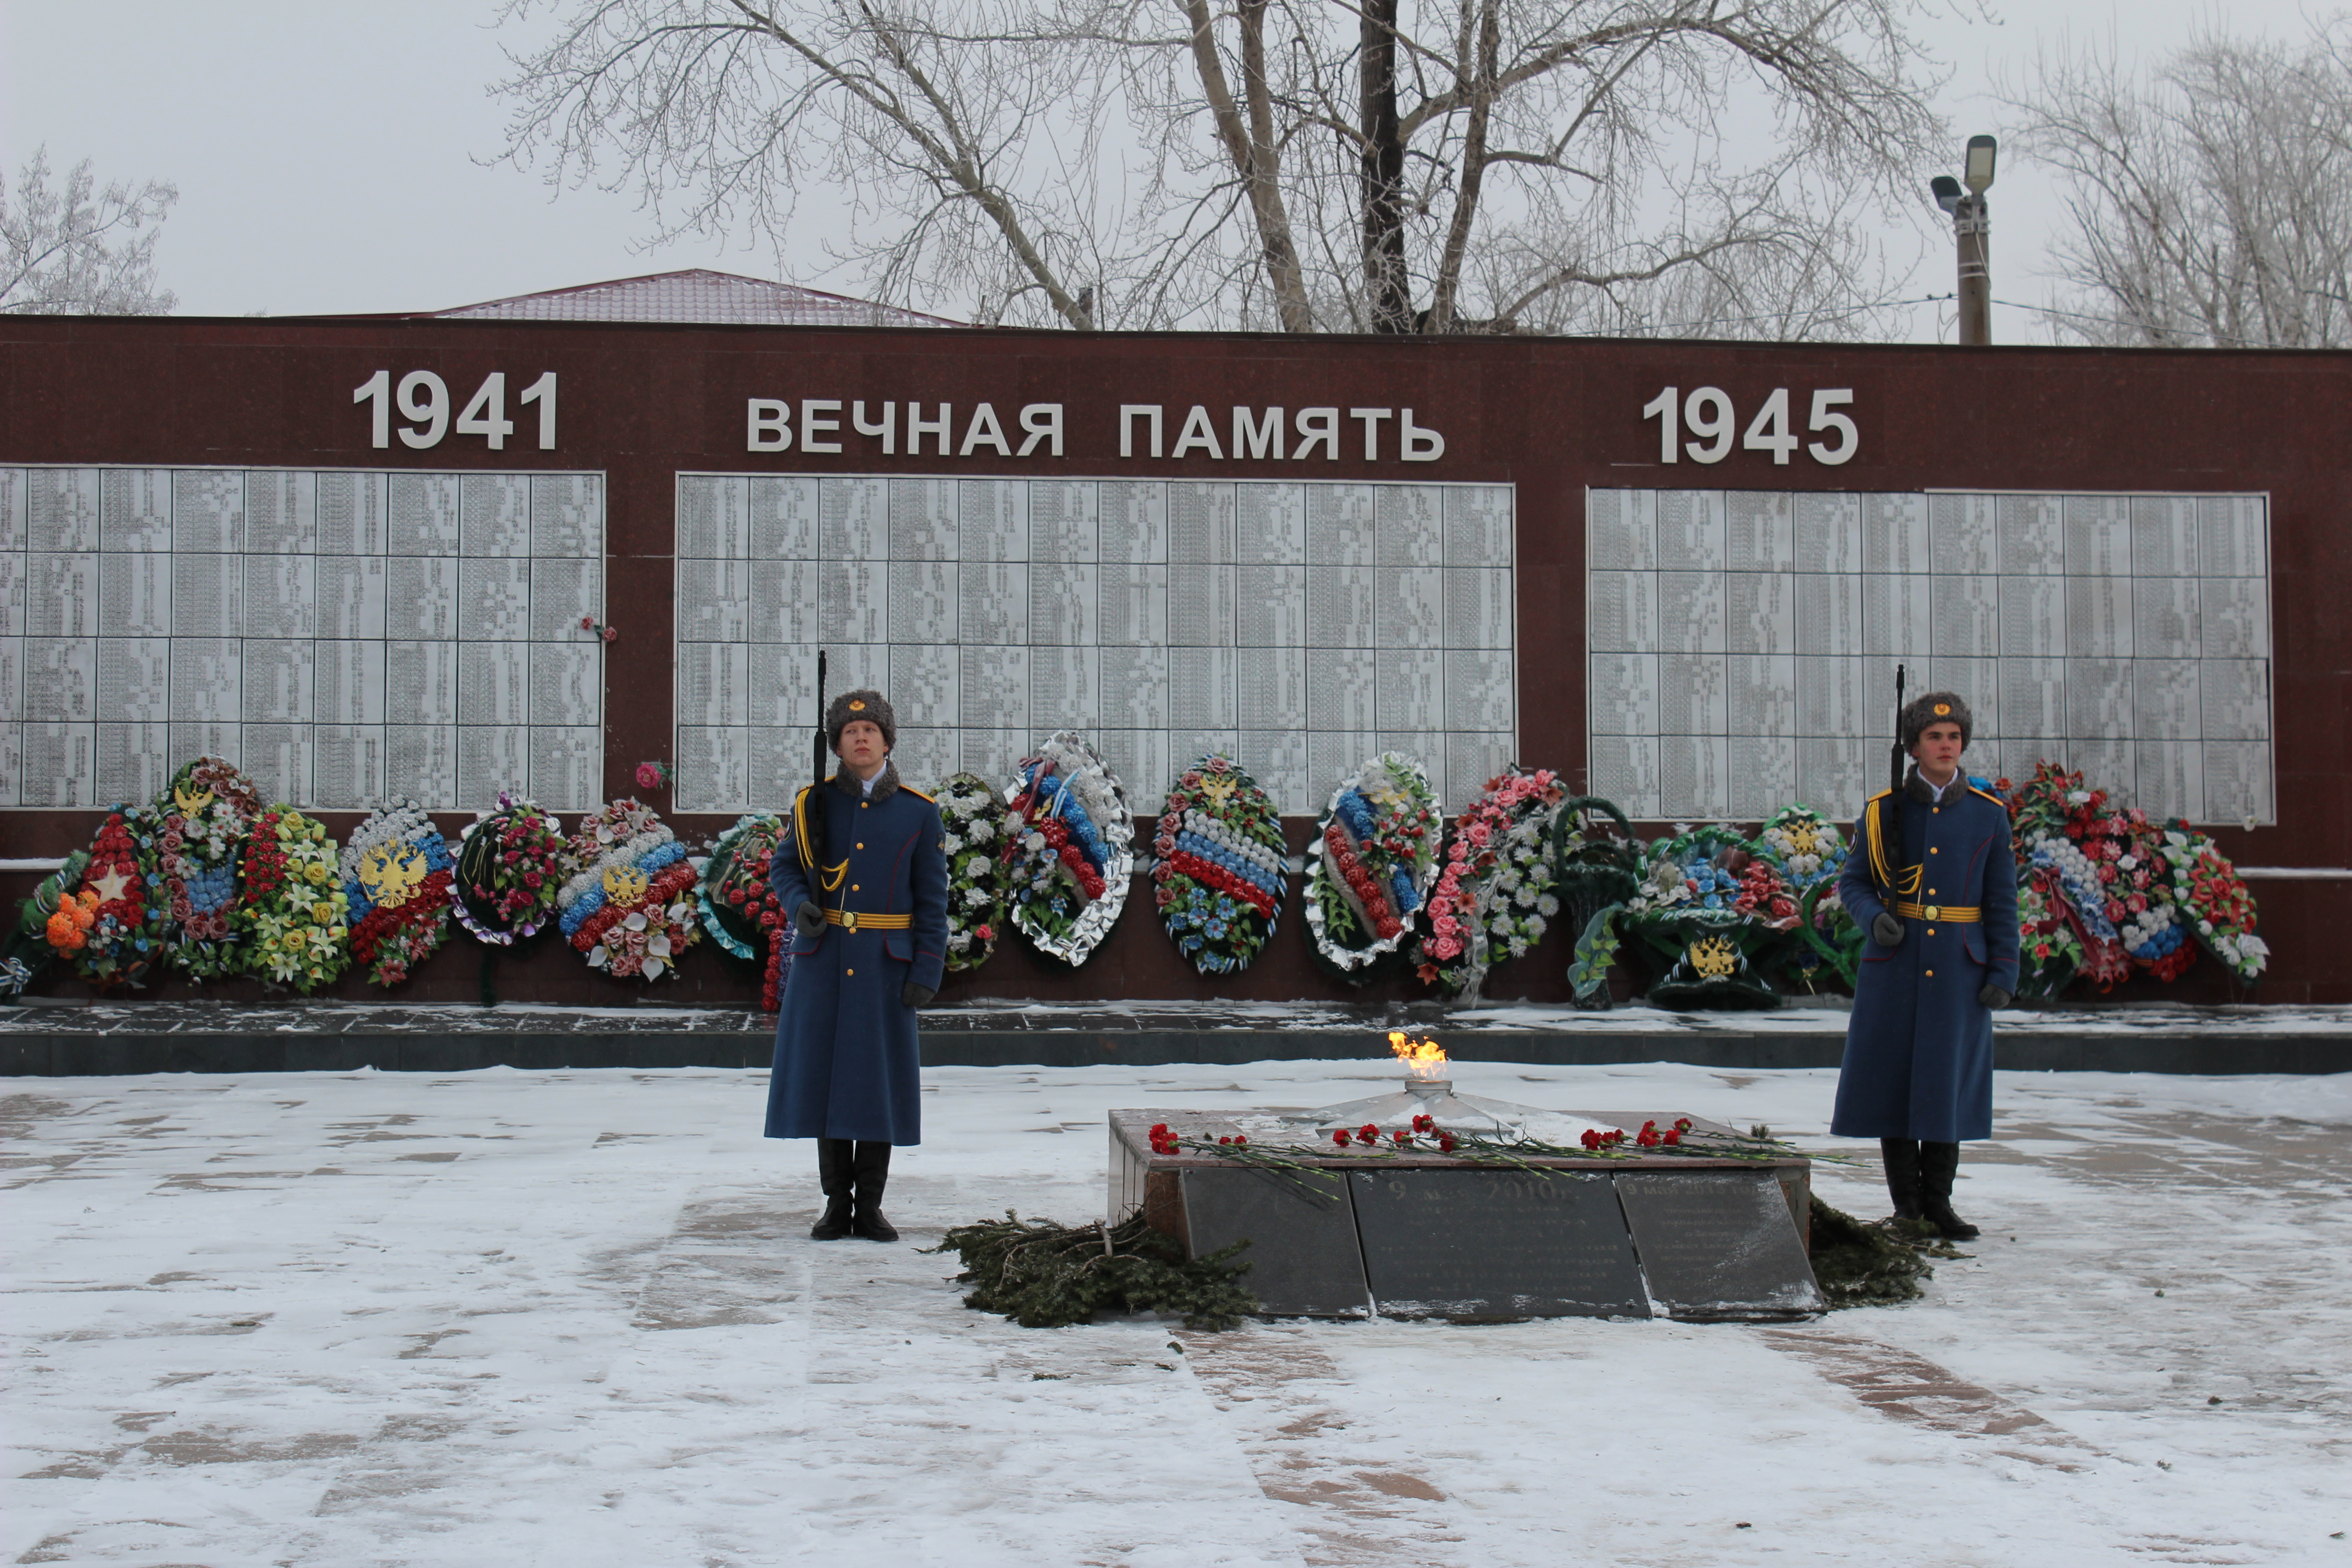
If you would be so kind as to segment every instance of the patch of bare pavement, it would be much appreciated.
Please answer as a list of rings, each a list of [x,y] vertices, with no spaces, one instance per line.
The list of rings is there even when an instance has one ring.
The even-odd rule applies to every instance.
[[[873,1563],[1551,1564],[1579,1555],[1632,1562],[2346,1563],[2352,1257],[2352,1086],[2341,1081],[2003,1076],[1995,1142],[1971,1148],[1959,1200],[1988,1234],[1938,1268],[1925,1300],[1776,1329],[1574,1320],[1509,1324],[1276,1321],[1211,1335],[1150,1318],[1031,1331],[964,1309],[936,1244],[945,1226],[1004,1210],[1082,1218],[1101,1205],[1100,1140],[1032,1134],[1094,1126],[1122,1104],[1321,1103],[1356,1091],[1347,1063],[927,1072],[927,1143],[901,1153],[889,1205],[907,1244],[811,1243],[807,1149],[758,1137],[763,1074],[714,1070],[46,1079],[0,1098],[0,1191],[5,1191],[7,1470],[0,1561],[99,1563],[761,1563],[860,1556]],[[1766,1121],[1819,1150],[1831,1075],[1649,1066],[1545,1071],[1470,1061],[1455,1070],[1466,1090],[1529,1101],[1688,1103],[1741,1125]],[[1869,1165],[1818,1167],[1824,1196],[1863,1214],[1879,1205]]]

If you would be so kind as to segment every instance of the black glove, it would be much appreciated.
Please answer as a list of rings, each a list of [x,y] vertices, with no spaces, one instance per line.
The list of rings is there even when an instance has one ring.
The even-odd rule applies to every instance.
[[[1996,1010],[2007,1008],[2013,999],[2011,992],[1990,983],[1980,988],[1977,999],[1980,1005],[1988,1008]]]
[[[803,900],[793,914],[794,924],[803,935],[813,938],[820,934],[826,924],[822,909],[814,901]]]
[[[1880,945],[1892,948],[1899,944],[1903,939],[1905,928],[1901,921],[1889,913],[1883,910],[1872,919],[1871,935]]]
[[[902,985],[901,996],[902,1004],[911,1008],[920,1008],[929,1005],[936,995],[936,990],[910,980]]]

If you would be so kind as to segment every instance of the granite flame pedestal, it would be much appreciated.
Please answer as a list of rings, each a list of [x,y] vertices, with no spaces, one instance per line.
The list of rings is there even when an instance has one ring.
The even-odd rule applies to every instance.
[[[1767,1160],[1684,1154],[1608,1159],[1535,1158],[1523,1169],[1454,1158],[1428,1150],[1350,1156],[1334,1145],[1298,1142],[1280,1151],[1318,1174],[1265,1169],[1203,1153],[1154,1154],[1148,1130],[1161,1121],[1181,1138],[1211,1142],[1245,1132],[1264,1148],[1266,1117],[1210,1111],[1123,1110],[1110,1113],[1108,1217],[1116,1223],[1140,1209],[1149,1226],[1179,1238],[1196,1258],[1248,1239],[1246,1284],[1270,1316],[1439,1318],[1485,1321],[1560,1316],[1658,1317],[1686,1321],[1780,1321],[1816,1314],[1825,1307],[1806,1257],[1811,1162],[1797,1154]],[[1673,1125],[1677,1113],[1622,1114],[1569,1112],[1601,1126]],[[1732,1129],[1693,1118],[1692,1138],[1733,1137]]]

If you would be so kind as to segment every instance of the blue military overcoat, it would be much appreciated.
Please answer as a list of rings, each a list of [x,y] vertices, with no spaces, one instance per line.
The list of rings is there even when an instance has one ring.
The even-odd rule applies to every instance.
[[[765,1132],[772,1138],[824,1137],[913,1145],[920,1142],[919,1062],[917,1013],[901,999],[908,980],[936,992],[942,981],[946,946],[947,876],[942,820],[932,799],[898,783],[895,766],[887,764],[869,794],[845,770],[826,787],[823,851],[808,847],[819,863],[814,871],[803,863],[799,802],[772,863],[772,886],[787,918],[806,900],[828,910],[830,922],[814,938],[793,929],[791,968],[781,1005]]]
[[[2019,953],[2015,870],[2008,812],[2000,799],[1960,780],[1938,801],[1913,769],[1901,794],[1899,856],[1891,837],[1872,854],[1869,806],[1859,822],[1838,886],[1845,907],[1866,935],[1881,910],[1895,914],[1906,929],[1892,949],[1867,939],[1860,963],[1832,1127],[1833,1135],[1952,1142],[1991,1135],[1992,1017],[1977,994],[1987,983],[2013,994],[2018,983]],[[1879,879],[1890,875],[1911,889],[1888,899]],[[1941,912],[1948,908],[1978,917],[1956,919]]]

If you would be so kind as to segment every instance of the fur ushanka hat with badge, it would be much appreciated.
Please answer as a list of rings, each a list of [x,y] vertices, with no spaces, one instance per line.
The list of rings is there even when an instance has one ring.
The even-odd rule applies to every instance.
[[[1974,733],[1972,716],[1967,704],[1958,694],[1948,691],[1933,691],[1922,695],[1904,708],[1901,714],[1901,740],[1906,752],[1916,747],[1925,730],[1937,722],[1953,722],[1958,725],[1964,748]]]
[[[828,743],[837,753],[844,728],[850,722],[859,721],[871,721],[880,727],[887,748],[894,748],[896,738],[895,714],[887,700],[873,689],[859,689],[840,694],[829,705],[825,719],[825,731]]]

